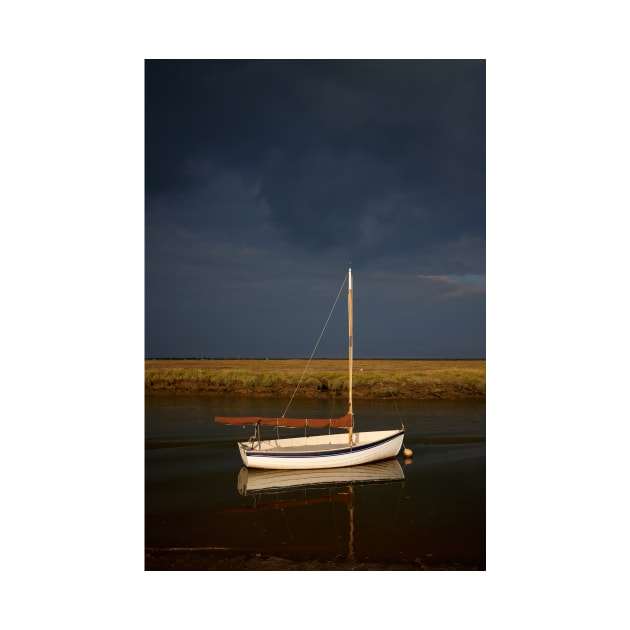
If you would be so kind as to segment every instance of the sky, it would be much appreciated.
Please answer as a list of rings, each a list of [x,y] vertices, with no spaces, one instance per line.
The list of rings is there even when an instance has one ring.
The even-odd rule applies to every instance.
[[[431,61],[415,60],[145,60],[145,357],[222,357],[342,357],[347,355],[347,315],[345,289],[337,302],[320,342],[316,345],[351,264],[354,284],[354,353],[357,358],[485,358],[486,307],[486,71],[484,59]]]

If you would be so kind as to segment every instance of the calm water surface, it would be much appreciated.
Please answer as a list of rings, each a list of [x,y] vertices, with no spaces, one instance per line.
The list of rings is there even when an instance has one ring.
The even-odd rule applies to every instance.
[[[275,555],[388,562],[409,561],[454,565],[460,568],[485,569],[485,401],[355,401],[355,430],[386,429],[406,425],[405,446],[413,450],[413,459],[407,463],[401,455],[390,464],[401,471],[392,481],[368,469],[356,472],[356,477],[363,475],[361,482],[346,478],[329,480],[329,486],[314,485],[317,471],[309,471],[297,487],[262,489],[265,483],[258,472],[243,469],[236,442],[249,437],[253,429],[222,425],[213,421],[215,415],[283,415],[288,400],[273,398],[215,397],[146,398],[145,463],[145,546],[151,549],[211,549]],[[290,416],[341,416],[347,410],[339,400],[293,400]],[[296,434],[284,429],[280,438]]]

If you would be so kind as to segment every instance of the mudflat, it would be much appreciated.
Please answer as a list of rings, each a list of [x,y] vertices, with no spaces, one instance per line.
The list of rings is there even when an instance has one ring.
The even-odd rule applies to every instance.
[[[316,359],[309,362],[304,359],[250,359],[230,360],[213,359],[209,360],[145,360],[145,394],[150,396],[173,395],[206,395],[211,396],[234,395],[283,397],[292,395],[296,390],[301,397],[342,397],[347,395],[349,380],[347,359]],[[426,399],[485,399],[486,379],[486,359],[467,360],[355,359],[353,363],[353,398],[360,399],[393,398]]]
[[[412,560],[395,562],[391,561],[312,558],[237,553],[210,551],[193,551],[145,550],[145,571],[165,571],[169,570],[184,571],[217,571],[221,570],[242,571],[438,571],[451,570],[474,571],[485,570],[485,566],[468,565],[460,563],[432,563],[430,559],[418,557]]]

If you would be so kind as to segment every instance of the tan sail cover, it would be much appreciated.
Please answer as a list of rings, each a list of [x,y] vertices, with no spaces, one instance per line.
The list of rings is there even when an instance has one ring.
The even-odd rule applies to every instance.
[[[324,428],[328,427],[337,428],[352,428],[352,414],[349,413],[340,418],[323,419],[311,418],[270,418],[254,416],[255,417],[215,417],[215,421],[225,424],[244,426],[245,425],[259,425],[279,427],[298,428],[310,427],[315,428]]]

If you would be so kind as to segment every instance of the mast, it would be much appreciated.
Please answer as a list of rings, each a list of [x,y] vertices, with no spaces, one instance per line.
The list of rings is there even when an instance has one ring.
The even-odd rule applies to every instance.
[[[348,313],[349,335],[349,409],[348,414],[353,418],[352,398],[353,376],[353,312],[352,289],[352,273],[350,267],[348,274]],[[349,430],[349,441],[351,444],[352,438],[352,426]]]

